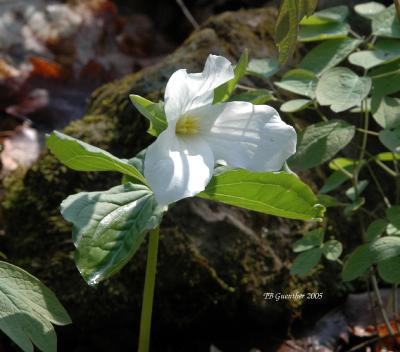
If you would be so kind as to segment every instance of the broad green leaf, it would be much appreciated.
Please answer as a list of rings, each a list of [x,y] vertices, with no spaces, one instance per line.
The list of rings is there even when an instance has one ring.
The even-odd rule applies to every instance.
[[[398,17],[397,19],[396,10],[394,4],[380,12],[372,18],[372,34],[377,36],[397,38],[400,38],[400,23]]]
[[[381,161],[392,161],[396,159],[396,160],[400,160],[400,154],[393,153],[389,152],[384,152],[376,155],[373,157]]]
[[[327,24],[316,25],[308,26],[301,26],[299,31],[298,38],[299,42],[306,42],[336,39],[343,38],[347,37],[350,27],[347,23],[329,23]]]
[[[335,261],[341,256],[343,249],[342,245],[339,241],[335,240],[330,240],[326,242],[325,242],[322,247],[322,251],[327,260]]]
[[[272,58],[267,58],[265,59],[254,59],[250,60],[247,67],[246,74],[247,74],[264,78],[268,78],[272,76],[279,71],[279,63],[276,59]]]
[[[57,352],[57,338],[52,324],[61,325],[66,325],[71,323],[70,317],[58,300],[53,292],[32,275],[20,268],[8,263],[0,261],[0,300],[1,304],[0,315],[0,329],[22,350],[26,352],[33,352],[35,345],[40,351],[49,352]]]
[[[319,262],[321,258],[322,254],[322,248],[314,248],[307,251],[300,253],[296,258],[293,263],[289,272],[293,275],[305,276],[310,273],[310,272]]]
[[[218,87],[214,91],[214,99],[213,103],[225,102],[229,99],[236,87],[236,86],[245,73],[248,63],[248,51],[249,50],[245,49],[240,57],[239,61],[234,70],[234,78],[225,83]]]
[[[365,198],[363,197],[362,197],[355,199],[352,203],[346,206],[343,211],[345,216],[351,216],[353,212],[354,212],[360,209],[365,203]]]
[[[253,90],[241,93],[234,96],[229,99],[231,101],[245,101],[253,103],[251,104],[259,105],[264,104],[269,101],[277,99],[274,96],[272,91],[265,89],[255,89],[257,90]]]
[[[336,207],[341,205],[341,203],[335,198],[331,196],[324,194],[320,194],[316,197],[318,198],[318,202],[326,208],[332,207]]]
[[[380,37],[375,41],[374,45],[373,45],[375,49],[386,53],[389,58],[394,59],[400,56],[400,40],[395,38],[384,38]]]
[[[199,194],[198,197],[209,199],[268,214],[288,218],[308,220],[321,218],[325,209],[317,203],[317,199],[309,187],[300,180],[297,176],[283,172],[252,172],[245,170],[239,169],[230,171],[214,176],[204,191]]]
[[[133,166],[129,164],[126,160],[120,159],[114,156],[110,153],[101,149],[56,131],[55,131],[46,137],[46,142],[48,147],[58,160],[73,170],[82,171],[113,171],[122,173],[131,177],[142,183],[146,184],[146,181],[142,174]]]
[[[293,243],[293,251],[296,253],[303,252],[315,247],[318,247],[322,245],[324,237],[324,230],[323,228],[319,228],[314,230],[313,230],[304,235],[301,239],[298,240]]]
[[[351,281],[365,274],[367,270],[372,264],[372,255],[369,248],[369,244],[365,244],[358,247],[352,252],[347,260],[344,265],[342,272],[342,279],[345,281]]]
[[[148,131],[148,133],[154,136],[158,136],[161,132],[167,128],[167,122],[164,110],[164,105],[161,101],[157,103],[152,102],[138,95],[131,94],[129,97],[131,101],[138,111],[149,120],[150,124]]]
[[[372,106],[377,106],[376,99],[381,99],[383,96],[390,95],[399,91],[400,91],[400,62],[396,61],[374,68],[368,72],[372,79],[372,94],[373,92],[372,101]]]
[[[311,16],[304,18],[300,23],[301,25],[308,26],[312,26],[324,24],[335,23],[340,23],[344,21],[348,15],[349,11],[348,7],[343,5],[329,8],[316,12]]]
[[[394,153],[399,153],[400,151],[400,127],[396,127],[398,128],[392,130],[388,129],[383,130],[379,132],[379,139],[383,145],[393,152]]]
[[[346,181],[350,179],[348,175],[347,175],[343,172],[339,170],[337,170],[329,176],[320,190],[320,193],[328,193],[336,189]],[[350,173],[352,173],[354,169],[355,165],[351,165],[343,168]]]
[[[75,258],[76,264],[82,276],[89,284],[94,285],[118,272],[134,255],[143,241],[147,232],[160,224],[164,210],[158,206],[152,192],[144,185],[127,183],[112,188],[108,191],[92,192],[84,192],[70,196],[61,203],[61,212],[64,218],[73,224],[73,238],[76,249]]]
[[[327,122],[321,122],[307,127],[299,136],[297,146],[297,152],[293,157],[289,159],[289,165],[300,170],[305,170],[321,164],[329,160],[333,157],[351,141],[355,133],[355,127],[342,120],[331,120]]]
[[[346,190],[345,194],[350,200],[354,202],[363,192],[367,186],[369,182],[368,180],[360,180],[355,188],[354,186]]]
[[[286,102],[281,105],[280,110],[287,113],[296,112],[301,111],[308,107],[312,102],[308,99],[294,99],[296,100],[291,100]]]
[[[354,7],[355,12],[359,15],[369,19],[371,19],[374,17],[386,8],[383,4],[373,1],[369,2],[368,2],[361,4],[359,4]]]
[[[349,56],[349,62],[354,65],[359,66],[367,70],[372,68],[389,62],[399,57],[397,56],[391,56],[386,52],[378,50],[365,50],[359,51],[354,53]]]
[[[317,84],[316,93],[317,100],[322,105],[329,105],[334,112],[341,112],[351,108],[360,104],[363,99],[367,96],[371,88],[371,79],[368,77],[360,77],[355,73],[349,69],[344,67],[336,67],[326,71],[322,76]]]
[[[368,242],[369,241],[372,241],[376,239],[378,237],[384,232],[386,228],[388,223],[387,222],[385,219],[378,219],[374,221],[368,226],[366,233]]]
[[[394,225],[396,227],[400,229],[400,206],[396,205],[389,208],[386,212],[386,216],[390,223]]]
[[[384,236],[386,237],[381,237],[369,243],[363,245],[359,247],[350,255],[343,268],[342,277],[344,281],[350,281],[362,276],[370,266],[379,262],[400,256],[400,237],[396,236]]]
[[[289,58],[293,56],[296,45],[299,23],[297,3],[295,3],[299,0],[282,0],[280,5],[278,17],[276,21],[275,34],[275,38],[276,44],[279,49],[279,63],[282,64],[286,62]]]
[[[315,96],[315,90],[317,83],[317,78],[314,72],[302,69],[294,69],[287,72],[282,78],[281,82],[275,82],[275,85],[282,89],[301,95],[312,98],[316,97]]]
[[[382,99],[373,101],[372,110],[373,117],[378,124],[383,128],[394,128],[400,126],[400,98],[393,98],[385,95]]]
[[[388,259],[379,262],[377,265],[378,272],[380,277],[386,282],[392,284],[399,284],[400,282],[400,256]]]
[[[359,46],[362,41],[358,39],[345,38],[343,39],[333,39],[322,43],[316,46],[307,53],[304,57],[300,63],[299,67],[307,70],[312,71],[317,74],[320,74],[331,68],[335,66],[345,59],[349,54]]]

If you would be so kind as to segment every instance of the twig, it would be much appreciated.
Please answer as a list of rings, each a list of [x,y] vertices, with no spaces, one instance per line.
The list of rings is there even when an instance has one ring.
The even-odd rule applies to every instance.
[[[393,338],[396,334],[392,327],[386,312],[379,290],[375,274],[371,271],[371,280],[373,288],[377,301],[380,311],[387,329]]]
[[[184,3],[183,0],[176,0],[177,5],[178,4],[182,11],[185,16],[192,25],[196,30],[200,28],[200,25],[192,15],[189,10]]]

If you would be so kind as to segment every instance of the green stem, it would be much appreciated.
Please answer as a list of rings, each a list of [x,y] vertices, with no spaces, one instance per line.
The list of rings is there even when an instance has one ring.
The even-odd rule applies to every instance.
[[[400,69],[389,72],[380,74],[374,76],[370,76],[371,79],[383,78],[384,77],[390,76],[394,74],[400,73]]]
[[[149,352],[150,342],[151,322],[152,316],[153,302],[155,282],[157,262],[159,235],[159,227],[150,231],[149,237],[148,252],[146,267],[145,281],[143,293],[142,309],[141,314],[140,331],[138,352]]]

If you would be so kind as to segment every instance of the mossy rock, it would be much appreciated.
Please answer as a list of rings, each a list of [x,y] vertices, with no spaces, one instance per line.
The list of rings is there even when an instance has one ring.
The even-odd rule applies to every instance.
[[[194,350],[197,343],[208,345],[216,327],[222,329],[218,324],[232,320],[249,321],[264,327],[287,321],[290,313],[290,304],[283,302],[264,301],[263,292],[286,292],[296,286],[297,291],[318,290],[320,283],[316,280],[299,280],[294,283],[287,271],[292,256],[290,246],[295,235],[304,231],[304,223],[278,219],[198,199],[189,199],[176,204],[163,222],[157,280],[153,340],[157,351]],[[4,181],[6,196],[2,204],[6,235],[1,238],[1,247],[8,254],[11,261],[35,274],[53,289],[69,311],[74,323],[72,327],[60,329],[60,349],[71,351],[122,351],[128,345],[134,349],[140,308],[146,250],[146,244],[120,273],[95,288],[86,285],[74,265],[70,225],[63,220],[59,213],[59,204],[67,195],[83,191],[105,190],[120,182],[120,175],[109,173],[80,173],[67,169],[46,151],[34,166],[24,175],[16,175]],[[132,92],[156,101],[162,97],[166,81],[175,70],[184,67],[192,71],[201,71],[207,56],[211,53],[223,55],[236,62],[244,48],[248,48],[251,57],[277,56],[271,35],[274,25],[275,9],[261,9],[225,13],[212,18],[188,38],[179,49],[156,65],[99,88],[92,95],[86,115],[68,126],[64,132],[107,150],[120,157],[131,157],[152,142],[146,131],[147,122],[130,104],[128,97]],[[244,331],[242,336],[231,337],[232,346],[247,339]],[[243,331],[253,330],[250,323]],[[196,329],[200,326],[204,331],[200,334]]]

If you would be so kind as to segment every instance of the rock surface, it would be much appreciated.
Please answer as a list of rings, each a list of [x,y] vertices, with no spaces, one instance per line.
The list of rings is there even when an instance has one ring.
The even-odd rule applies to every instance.
[[[289,307],[293,302],[264,301],[263,292],[287,292],[319,289],[321,282],[318,275],[302,280],[290,277],[288,273],[289,262],[292,257],[290,246],[294,237],[305,230],[308,225],[293,221],[286,221],[199,199],[192,199],[179,202],[167,216],[162,226],[154,318],[153,345],[156,351],[206,351],[213,342],[225,351],[246,350],[259,345],[271,346],[276,340],[276,329],[269,334],[265,332],[268,327],[284,325],[289,318]],[[1,208],[7,236],[1,237],[1,246],[9,256],[10,260],[37,275],[55,291],[70,313],[74,323],[71,327],[59,329],[60,351],[122,351],[128,347],[134,349],[140,308],[146,250],[145,245],[122,272],[95,288],[87,286],[74,266],[70,226],[59,215],[59,204],[67,195],[84,190],[105,190],[119,183],[120,175],[105,173],[78,173],[63,166],[46,151],[26,175],[15,175],[4,182],[7,192]],[[87,112],[83,118],[72,123],[65,129],[66,133],[107,150],[120,157],[131,157],[151,142],[151,137],[146,134],[146,120],[129,104],[128,95],[134,93],[155,100],[162,98],[163,90],[169,77],[175,70],[183,67],[193,72],[201,71],[208,53],[221,54],[235,62],[244,49],[248,48],[251,57],[260,58],[276,55],[271,35],[276,11],[266,8],[262,9],[224,13],[212,18],[190,36],[180,48],[161,63],[100,88],[92,95]]]

